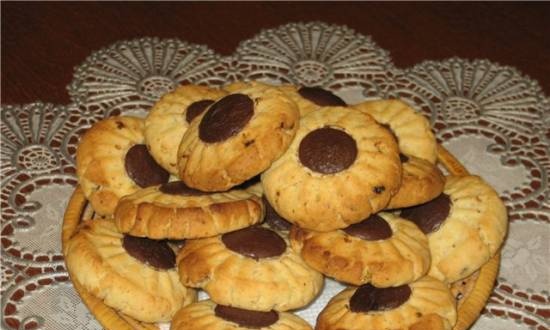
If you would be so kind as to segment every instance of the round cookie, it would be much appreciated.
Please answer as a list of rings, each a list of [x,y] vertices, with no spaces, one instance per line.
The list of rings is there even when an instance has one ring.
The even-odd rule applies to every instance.
[[[437,142],[427,119],[403,102],[396,100],[365,101],[353,107],[372,116],[392,133],[399,146],[400,156],[403,166],[403,175],[401,187],[395,196],[391,199],[387,209],[407,207],[424,203],[436,197],[442,192],[444,184],[444,176],[435,164],[437,159]]]
[[[412,156],[426,160],[433,164],[437,162],[437,142],[433,133],[429,122],[422,114],[418,113],[407,104],[399,100],[378,100],[374,101],[368,101],[352,106],[356,109],[372,116],[377,122],[387,125],[390,129],[398,138],[399,150],[407,156]]]
[[[226,96],[211,105],[205,113],[191,123],[181,142],[178,152],[178,162],[179,176],[188,186],[205,191],[224,191],[249,179],[262,172],[287,149],[293,138],[298,127],[299,114],[295,104],[277,89],[260,86],[254,86]]]
[[[309,113],[320,109],[323,107],[335,107],[339,106],[343,107],[347,106],[346,102],[336,95],[331,92],[320,87],[299,87],[291,85],[283,85],[277,87],[292,99],[297,105],[302,117]]]
[[[165,95],[154,105],[145,120],[145,141],[154,159],[165,169],[172,174],[177,175],[177,153],[180,142],[191,121],[202,113],[212,104],[218,99],[226,95],[226,92],[218,89],[196,85],[184,85]]]
[[[401,217],[412,221],[428,236],[432,260],[429,274],[448,283],[454,282],[469,276],[486,263],[500,248],[507,231],[507,218],[506,207],[493,189],[478,176],[447,176],[443,194],[428,203],[402,210]]]
[[[426,236],[412,223],[388,213],[379,213],[373,215],[361,222],[347,227],[343,229],[330,232],[318,232],[306,230],[293,226],[290,235],[291,244],[294,249],[299,252],[308,265],[320,272],[337,280],[355,285],[370,283],[377,287],[390,287],[410,283],[422,277],[428,272],[430,264],[430,252]]]
[[[221,305],[216,305],[212,300],[205,300],[186,306],[176,313],[171,323],[171,330],[242,330],[254,329],[265,330],[312,330],[311,326],[301,318],[288,312],[282,312],[272,311],[262,312],[242,309]]]
[[[169,321],[174,314],[183,306],[196,300],[196,291],[183,286],[180,282],[176,268],[174,251],[169,247],[165,241],[157,241],[120,234],[112,221],[104,220],[90,220],[84,222],[76,235],[69,240],[65,248],[66,263],[71,272],[72,280],[80,283],[93,295],[103,300],[105,304],[137,320],[145,322],[162,322]]]
[[[233,190],[226,192],[209,194],[188,187],[181,181],[173,181],[160,186],[146,188],[124,197],[120,201],[114,213],[114,218],[119,231],[130,235],[155,239],[186,239],[212,236],[246,227],[261,221],[263,217],[263,204],[260,198],[243,190]]]
[[[132,193],[141,188],[166,183],[169,179],[169,173],[157,164],[148,151],[144,142],[144,121],[140,118],[125,116],[118,116],[105,119],[94,124],[83,136],[78,146],[76,155],[77,175],[81,186],[85,195],[90,202],[95,212],[101,215],[109,215],[113,213],[118,201],[121,197]]]
[[[315,330],[338,330],[342,329],[351,330],[378,329],[407,330],[450,330],[456,322],[456,314],[455,301],[446,285],[439,280],[426,276],[415,282],[401,286],[381,289],[368,284],[355,288],[349,288],[344,290],[331,299],[327,305],[319,315]]]
[[[400,185],[401,169],[397,145],[389,132],[377,123],[369,116],[351,108],[339,107],[326,107],[310,113],[301,119],[300,126],[295,138],[286,153],[282,156],[266,171],[262,175],[264,194],[279,215],[302,228],[320,231],[330,231],[346,227],[350,224],[358,222],[383,208],[387,205],[392,194],[396,193]]]
[[[445,177],[437,166],[423,159],[412,156],[400,155],[402,166],[402,178],[401,185],[397,193],[391,198],[389,203],[385,209],[391,209],[408,207],[428,202],[440,195],[443,190],[445,182]]]
[[[323,276],[308,266],[290,247],[288,241],[284,236],[264,227],[254,226],[214,237],[189,241],[179,252],[177,259],[181,282],[187,286],[205,289],[213,301],[219,304],[240,308],[261,311],[277,310],[282,311],[303,307],[313,300],[321,290],[323,283]]]

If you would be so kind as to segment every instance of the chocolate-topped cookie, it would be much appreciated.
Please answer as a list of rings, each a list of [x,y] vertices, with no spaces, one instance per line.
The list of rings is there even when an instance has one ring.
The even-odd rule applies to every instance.
[[[360,222],[339,230],[328,232],[318,232],[293,226],[290,233],[290,240],[292,248],[301,254],[302,258],[313,268],[328,276],[343,282],[358,285],[369,283],[377,287],[390,287],[406,284],[414,281],[423,276],[428,272],[430,264],[430,255],[427,237],[421,232],[415,224],[388,213],[378,213]]]
[[[332,231],[360,221],[385,207],[388,203],[391,196],[399,189],[401,174],[401,165],[396,142],[388,131],[376,123],[370,116],[348,107],[325,107],[308,114],[300,119],[300,127],[289,149],[266,171],[262,174],[262,182],[265,196],[277,213],[290,222],[304,228],[319,231]]]
[[[316,330],[338,330],[342,329],[351,330],[378,329],[413,330],[451,330],[456,322],[457,316],[455,302],[450,291],[444,283],[434,278],[426,276],[417,281],[407,285],[385,288],[378,288],[369,284],[345,289],[330,300],[326,307],[322,310],[317,319]]]
[[[85,133],[80,142],[77,151],[76,160],[79,183],[95,212],[101,215],[109,215],[113,213],[118,202],[121,197],[132,193],[139,189],[168,182],[169,174],[155,162],[144,143],[144,120],[135,117],[121,116],[115,116],[103,120],[96,123]]]
[[[235,190],[219,193],[207,193],[190,187],[181,181],[172,181],[159,186],[143,189],[122,198],[118,204],[114,213],[114,217],[117,227],[121,232],[136,236],[157,239],[183,239],[208,237],[240,229],[262,221],[264,207],[259,197],[244,190]]]
[[[176,313],[171,323],[171,330],[247,330],[251,329],[268,330],[312,330],[312,328],[303,320],[297,316],[287,312],[267,311],[257,311],[216,304],[210,300],[205,300],[186,306]]]
[[[320,109],[324,107],[346,107],[347,105],[344,100],[332,92],[321,87],[310,87],[304,86],[300,87],[291,85],[281,85],[283,86],[278,86],[279,90],[283,91],[286,95],[296,103],[302,117],[312,112]]]
[[[443,191],[444,179],[443,175],[436,165],[437,155],[437,144],[428,119],[405,103],[397,100],[378,100],[376,101],[367,101],[353,106],[354,108],[371,116],[392,134],[393,138],[397,141],[400,153],[399,157],[403,168],[400,188],[392,197],[386,209],[392,209],[412,206],[424,203],[436,197]]]
[[[399,100],[388,99],[390,100],[384,100],[366,101],[352,106],[353,108],[370,115],[378,122],[385,125],[397,141],[399,145],[400,152],[407,157],[412,156],[425,160],[435,165],[437,159],[437,143],[429,122],[421,113],[417,113],[414,109],[404,102]]]
[[[293,249],[289,248],[289,242],[285,235],[280,235],[273,230],[258,226],[254,226],[214,237],[188,241],[178,254],[177,261],[181,281],[184,285],[205,290],[213,301],[219,304],[240,308],[266,312],[271,310],[282,311],[303,307],[313,300],[322,288],[323,276],[308,266]]]
[[[470,275],[479,269],[495,255],[501,246],[507,231],[507,215],[505,206],[492,187],[477,176],[448,176],[446,180],[444,191],[440,196],[427,203],[402,210],[401,217],[417,224],[428,237],[432,261],[429,274],[446,282],[451,283],[462,279]]]
[[[165,322],[170,321],[173,315],[183,306],[187,305],[196,300],[196,292],[183,286],[180,282],[175,263],[175,254],[165,241],[157,241],[120,234],[111,220],[89,220],[83,222],[78,232],[70,239],[64,247],[65,260],[72,279],[80,284],[89,292],[117,311],[143,322]]]
[[[297,130],[299,115],[296,105],[278,89],[262,84],[247,85],[220,99],[208,107],[208,110],[193,121],[181,141],[178,152],[178,176],[191,187],[205,191],[223,191],[240,184],[264,171],[286,150]]]
[[[145,139],[148,147],[153,157],[161,166],[174,175],[178,175],[177,164],[177,154],[178,148],[184,134],[187,130],[191,122],[202,114],[213,104],[228,93],[219,89],[204,86],[194,85],[184,85],[178,87],[173,91],[164,95],[155,104],[149,112],[145,120]]]

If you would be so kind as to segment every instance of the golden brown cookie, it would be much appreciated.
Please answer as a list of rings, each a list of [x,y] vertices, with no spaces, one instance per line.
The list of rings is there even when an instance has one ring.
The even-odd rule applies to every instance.
[[[303,307],[313,300],[321,290],[323,283],[323,276],[308,266],[289,246],[288,240],[274,231],[258,226],[254,226],[214,237],[189,241],[180,251],[177,258],[180,278],[184,285],[204,289],[213,301],[219,304],[246,309],[265,311],[275,310],[282,311]]]
[[[320,272],[337,280],[355,285],[370,283],[377,287],[384,287],[397,286],[415,281],[427,273],[430,265],[430,253],[427,237],[412,223],[388,213],[380,213],[373,215],[361,222],[347,227],[343,229],[330,232],[317,232],[303,229],[293,226],[290,237],[292,247],[299,252],[308,265]]]
[[[261,221],[263,217],[263,204],[260,198],[243,190],[234,190],[226,192],[209,194],[188,187],[181,181],[173,181],[160,186],[151,187],[140,190],[121,199],[114,213],[115,222],[119,231],[135,236],[157,239],[181,239],[207,237],[243,228]]]
[[[289,98],[297,104],[301,116],[304,116],[313,111],[319,110],[323,107],[336,107],[338,106],[343,107],[347,106],[346,102],[333,93],[320,87],[299,87],[291,85],[281,85],[283,86],[278,86],[279,90],[283,91]]]
[[[137,320],[145,322],[160,322],[169,321],[174,314],[182,307],[196,300],[196,294],[194,290],[184,287],[180,282],[176,268],[175,255],[172,249],[163,241],[156,241],[124,235],[118,232],[113,222],[108,220],[90,220],[83,223],[78,233],[69,240],[65,248],[66,264],[75,280],[79,282],[90,293],[103,300],[106,305]]]
[[[418,113],[407,104],[399,100],[377,100],[375,101],[368,101],[352,106],[356,109],[372,116],[377,121],[388,126],[398,139],[399,147],[400,152],[408,156],[412,156],[426,160],[433,164],[437,162],[437,143],[429,122],[422,114]]]
[[[315,330],[353,330],[376,329],[409,330],[450,330],[454,325],[457,317],[454,299],[446,285],[439,280],[426,276],[411,284],[381,289],[368,284],[355,288],[349,288],[344,290],[331,299],[327,305],[319,315]]]
[[[148,151],[144,142],[144,121],[140,118],[125,116],[107,118],[94,124],[84,135],[79,143],[76,156],[77,172],[79,183],[95,211],[102,215],[112,214],[120,198],[141,188],[166,183],[169,179],[169,173],[157,164]]]
[[[412,221],[428,236],[432,259],[432,263],[429,274],[448,283],[454,282],[466,277],[473,273],[485,264],[500,248],[507,231],[507,217],[506,208],[494,189],[477,176],[447,176],[443,194],[428,203],[402,210],[401,217]]]
[[[383,208],[387,205],[392,194],[397,192],[401,179],[401,168],[397,145],[390,132],[375,122],[373,118],[354,109],[342,107],[326,107],[310,113],[301,119],[300,126],[295,138],[289,148],[262,176],[264,194],[277,213],[289,221],[303,228],[320,231],[330,231],[346,227],[350,224],[358,222]]]
[[[436,197],[442,192],[444,184],[443,175],[436,165],[437,153],[437,143],[430,127],[429,121],[423,116],[403,102],[396,100],[365,101],[353,107],[372,116],[380,123],[390,131],[398,143],[400,152],[400,156],[403,166],[403,173],[402,184],[396,195],[391,199],[387,209],[407,207],[424,203]]]
[[[224,191],[249,179],[262,172],[285,151],[292,140],[298,127],[299,114],[295,104],[277,89],[260,86],[254,86],[226,96],[210,106],[207,111],[191,123],[180,144],[178,154],[179,176],[188,186],[205,191]]]
[[[171,324],[171,330],[239,330],[255,329],[262,330],[312,330],[311,326],[301,318],[288,312],[283,312],[271,311],[263,312],[241,309],[233,307],[215,304],[212,300],[205,300],[186,306],[176,313]]]
[[[218,89],[196,85],[184,85],[165,95],[154,105],[145,120],[145,141],[154,159],[165,169],[172,174],[177,175],[177,153],[180,142],[191,121],[203,112],[218,99],[226,95],[226,92]]]
[[[445,182],[444,176],[437,166],[423,159],[412,156],[400,155],[402,166],[402,180],[401,185],[397,193],[391,198],[389,203],[385,209],[392,209],[412,206],[428,202],[440,195],[443,190]]]

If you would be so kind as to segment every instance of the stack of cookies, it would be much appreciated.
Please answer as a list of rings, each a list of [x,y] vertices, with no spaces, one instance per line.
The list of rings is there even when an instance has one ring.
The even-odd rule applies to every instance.
[[[171,322],[171,329],[312,329],[305,321],[290,312],[308,306],[322,291],[324,275],[350,286],[335,296],[320,314],[314,329],[452,329],[456,320],[456,305],[448,285],[472,274],[497,253],[507,229],[506,211],[496,192],[477,176],[445,177],[437,167],[437,145],[428,121],[405,103],[395,100],[370,101],[351,106],[332,93],[317,87],[273,86],[258,82],[237,82],[220,89],[190,85],[182,86],[161,98],[144,119],[122,116],[108,118],[94,125],[82,138],[77,151],[77,172],[81,187],[99,219],[86,220],[65,246],[66,262],[75,281],[116,310],[142,322]],[[196,288],[204,290],[210,298],[197,302]]]

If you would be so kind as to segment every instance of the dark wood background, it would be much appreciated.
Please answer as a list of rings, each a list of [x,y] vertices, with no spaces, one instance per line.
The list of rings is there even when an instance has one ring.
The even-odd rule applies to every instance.
[[[329,23],[346,25],[363,34],[371,35],[380,46],[390,51],[395,64],[400,67],[407,67],[428,59],[439,60],[455,56],[471,59],[486,58],[504,65],[514,66],[523,73],[538,81],[546,94],[550,94],[550,3],[362,3],[356,2],[308,3],[273,2],[217,3],[207,2],[199,3],[183,2],[175,3],[97,2],[65,3],[45,2],[39,3],[1,2],[1,100],[2,104],[25,103],[39,101],[66,104],[70,101],[65,87],[71,82],[74,67],[82,63],[91,52],[119,40],[145,36],[174,37],[193,43],[205,44],[222,55],[231,54],[241,40],[252,37],[262,29],[275,27],[290,22],[319,20]]]

